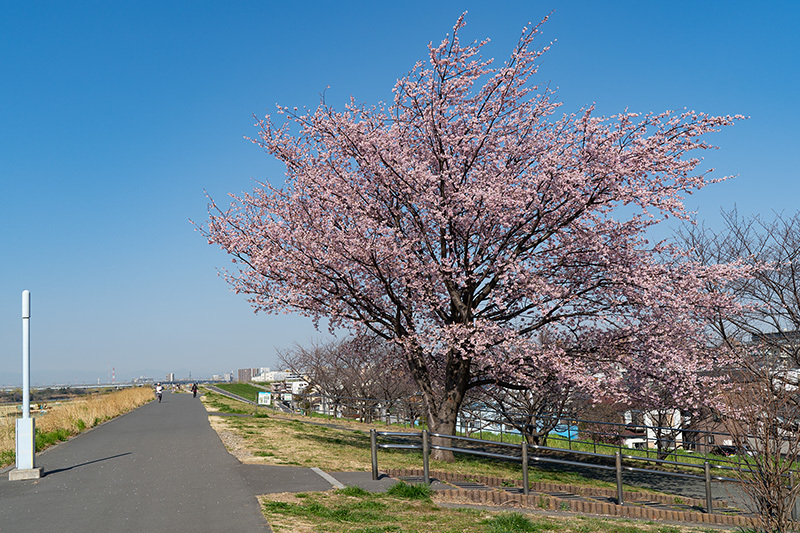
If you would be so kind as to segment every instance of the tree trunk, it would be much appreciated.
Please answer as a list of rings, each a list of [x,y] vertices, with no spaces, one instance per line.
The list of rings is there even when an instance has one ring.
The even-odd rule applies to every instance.
[[[440,406],[437,412],[430,412],[428,419],[429,423],[429,432],[444,435],[455,435],[456,429],[457,418],[461,402],[455,402],[448,397]],[[435,449],[431,451],[430,459],[450,462],[454,461],[454,453],[448,450],[439,450]],[[431,445],[435,446],[454,447],[452,439],[444,437],[431,437]]]
[[[406,354],[411,373],[422,394],[427,414],[427,422],[429,432],[444,435],[455,435],[457,418],[469,384],[471,360],[458,354],[453,351],[448,355],[442,382],[434,383],[432,377],[421,350],[418,348]],[[454,461],[453,452],[446,450],[435,450],[431,452],[431,459],[450,462]],[[444,437],[431,437],[431,446],[452,447],[452,439]]]

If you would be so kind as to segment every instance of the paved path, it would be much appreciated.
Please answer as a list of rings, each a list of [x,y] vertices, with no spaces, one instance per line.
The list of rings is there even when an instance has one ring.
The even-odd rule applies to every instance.
[[[45,476],[38,480],[9,482],[6,468],[0,475],[0,532],[39,531],[83,532],[149,532],[172,531],[216,532],[222,531],[253,532],[270,531],[254,496],[272,492],[330,490],[332,483],[308,468],[245,465],[229,454],[208,421],[207,414],[200,401],[187,394],[167,394],[161,403],[153,402],[38,455],[35,464],[44,468]],[[369,479],[370,473],[358,473],[348,484],[359,484]]]

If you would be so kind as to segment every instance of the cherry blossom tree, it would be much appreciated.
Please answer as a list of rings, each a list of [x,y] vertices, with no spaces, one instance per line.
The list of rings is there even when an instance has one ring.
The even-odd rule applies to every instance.
[[[520,384],[530,377],[529,369],[540,365],[590,394],[602,391],[605,396],[654,380],[673,390],[675,399],[689,403],[697,400],[689,375],[708,368],[700,324],[708,308],[728,305],[721,295],[700,290],[710,281],[735,276],[735,268],[725,265],[700,266],[666,243],[649,244],[645,232],[667,217],[687,218],[681,198],[713,182],[694,153],[711,148],[706,135],[741,118],[684,111],[642,115],[626,111],[611,117],[596,116],[593,106],[561,116],[551,91],[534,83],[538,60],[548,48],[533,45],[540,26],[525,28],[506,62],[499,64],[480,55],[489,41],[462,44],[463,15],[440,45],[429,45],[429,55],[394,85],[392,103],[369,106],[351,102],[338,111],[323,100],[313,112],[278,107],[278,117],[261,119],[257,144],[286,165],[286,182],[281,188],[264,183],[222,209],[211,199],[205,236],[233,256],[236,267],[228,276],[229,283],[259,311],[298,313],[339,326],[367,330],[399,346],[425,402],[430,430],[442,435],[454,435],[457,414],[467,389],[501,380]],[[531,343],[529,339],[546,331],[552,343]],[[433,456],[448,458],[440,449]]]

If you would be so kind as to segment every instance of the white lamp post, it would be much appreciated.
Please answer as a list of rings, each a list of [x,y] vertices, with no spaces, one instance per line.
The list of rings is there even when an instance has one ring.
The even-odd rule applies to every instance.
[[[9,481],[41,478],[43,468],[35,468],[35,421],[30,415],[30,293],[27,289],[22,294],[23,356],[23,371],[22,418],[16,420],[16,468],[9,471]]]

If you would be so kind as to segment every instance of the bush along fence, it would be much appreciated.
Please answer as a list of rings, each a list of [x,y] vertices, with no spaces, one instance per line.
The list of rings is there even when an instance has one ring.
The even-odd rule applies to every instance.
[[[563,449],[528,444],[524,441],[520,444],[490,442],[492,446],[508,449],[505,454],[485,451],[487,440],[438,434],[427,431],[414,432],[381,431],[370,429],[372,477],[375,481],[379,478],[378,449],[421,450],[423,467],[420,473],[425,484],[431,484],[429,461],[430,451],[436,449],[493,458],[520,462],[522,470],[522,498],[514,495],[474,495],[476,499],[486,498],[505,499],[500,503],[513,500],[524,506],[542,507],[542,500],[531,499],[531,486],[528,473],[530,463],[551,463],[616,472],[616,490],[614,495],[606,494],[612,503],[571,501],[566,504],[574,511],[646,518],[658,518],[733,525],[751,525],[749,517],[731,514],[727,508],[719,517],[711,519],[700,516],[682,516],[691,513],[698,515],[713,515],[715,511],[712,498],[712,481],[742,483],[739,479],[711,474],[712,467],[708,461],[703,462],[701,475],[642,468],[624,464],[623,460],[646,461],[658,463],[676,464],[672,461],[625,455],[617,451],[614,456],[614,466],[544,456],[537,452],[563,452]],[[641,505],[625,509],[626,495],[634,494],[623,490],[623,475],[625,471],[692,479],[705,481],[705,500],[692,506],[692,510],[678,511],[643,509]],[[581,457],[608,459],[609,455],[572,450],[571,454]],[[439,446],[430,444],[430,437],[442,437],[451,440],[451,446]],[[388,438],[401,438],[407,443],[387,442],[378,443],[378,436]],[[445,482],[448,474],[437,473],[437,478]],[[453,441],[465,444],[460,447],[453,446]],[[544,484],[534,484],[534,490]],[[502,486],[498,480],[494,486]],[[792,519],[798,519],[795,512]],[[676,513],[683,513],[680,517]]]

